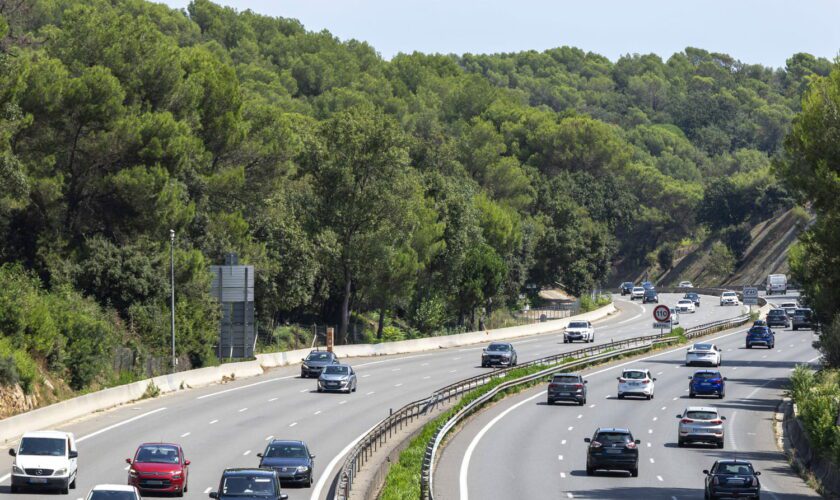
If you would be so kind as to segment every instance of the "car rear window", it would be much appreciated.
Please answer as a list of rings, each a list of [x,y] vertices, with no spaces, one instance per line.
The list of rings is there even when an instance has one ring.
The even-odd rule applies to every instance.
[[[555,376],[552,380],[553,383],[563,383],[568,384],[579,383],[580,379],[576,376],[563,375],[561,376]]]
[[[768,312],[768,316],[783,316],[787,313],[782,309],[774,309]]]
[[[712,345],[710,344],[694,344],[693,349],[696,350],[705,351],[712,350]]]
[[[694,378],[697,379],[701,379],[706,380],[711,379],[720,378],[720,373],[700,372],[694,374]]]
[[[725,292],[721,295],[724,297],[732,297],[738,295],[734,292]]]
[[[90,494],[89,500],[136,500],[134,492],[128,491],[118,491],[99,490],[93,491]]]
[[[324,369],[324,373],[329,374],[348,374],[349,372],[349,368],[345,366],[328,366]]]
[[[811,314],[811,310],[807,309],[796,309],[794,313],[795,315],[800,316],[808,316]]]
[[[768,329],[765,327],[754,327],[749,330],[750,335],[751,334],[764,335],[768,334]]]
[[[601,432],[596,435],[595,440],[601,443],[624,443],[632,441],[632,436],[630,434],[622,432]]]
[[[746,463],[740,464],[726,463],[724,464],[720,464],[716,472],[719,474],[746,475],[753,475],[753,469],[751,464]]]
[[[792,308],[796,308],[798,304],[794,303],[783,303],[781,306],[781,308],[785,309]]]
[[[707,411],[687,411],[684,417],[697,420],[713,420],[718,418],[717,412]]]
[[[646,378],[646,373],[641,371],[625,371],[622,376],[626,379],[630,379],[639,380]]]

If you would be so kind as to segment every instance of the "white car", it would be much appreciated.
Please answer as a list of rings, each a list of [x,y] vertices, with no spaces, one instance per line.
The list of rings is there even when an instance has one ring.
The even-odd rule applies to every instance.
[[[13,494],[30,487],[55,489],[64,494],[76,486],[78,453],[73,433],[48,430],[44,431],[28,432],[23,435],[17,449],[10,449],[9,454],[15,458],[12,465],[11,488]]]
[[[734,305],[736,306],[740,304],[738,297],[736,292],[732,291],[726,291],[721,294],[720,300],[720,306],[729,305]]]
[[[721,349],[714,344],[708,343],[697,343],[688,348],[686,355],[686,366],[690,366],[696,364],[705,364],[713,366],[721,366],[722,360]]]
[[[625,369],[620,377],[617,377],[618,381],[618,399],[623,399],[627,396],[639,396],[644,397],[649,400],[654,398],[654,391],[656,378],[652,377],[650,370],[646,369]]]
[[[141,496],[138,489],[134,486],[113,484],[102,484],[100,485],[96,485],[89,493],[86,500],[141,500]]]
[[[680,325],[679,312],[676,308],[670,308],[671,317],[670,318],[670,322],[673,328],[673,325]]]
[[[678,285],[678,287],[683,288],[693,288],[693,284],[689,281],[681,281]]]
[[[575,341],[594,342],[595,338],[595,333],[594,329],[589,321],[571,321],[564,331],[563,338],[563,342],[567,343]]]
[[[643,299],[645,290],[645,288],[641,287],[634,287],[632,290],[630,295],[631,301],[637,299]]]
[[[695,313],[696,311],[695,305],[693,301],[689,299],[682,299],[678,301],[676,308],[679,312],[686,312]]]

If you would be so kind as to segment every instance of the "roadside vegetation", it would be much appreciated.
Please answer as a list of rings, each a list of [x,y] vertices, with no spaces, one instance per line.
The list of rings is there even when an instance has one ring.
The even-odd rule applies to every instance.
[[[798,417],[801,421],[809,438],[812,448],[818,453],[831,460],[836,464],[840,464],[840,429],[836,424],[837,417],[840,412],[840,371],[833,369],[814,371],[808,367],[800,365],[794,371],[791,377],[791,385],[790,394],[798,410]]]
[[[616,61],[572,47],[494,55],[399,54],[387,62],[367,43],[307,30],[295,19],[265,17],[195,0],[183,11],[141,0],[27,0],[9,3],[0,14],[0,258],[10,279],[26,281],[49,306],[51,340],[45,344],[1,321],[3,380],[27,380],[33,363],[83,389],[134,376],[112,373],[161,371],[167,367],[169,229],[175,229],[177,355],[180,368],[213,365],[219,313],[208,293],[208,267],[231,251],[256,268],[256,302],[260,336],[274,346],[304,345],[307,335],[284,325],[338,324],[338,343],[407,338],[474,329],[488,322],[511,323],[525,285],[558,286],[580,298],[604,284],[614,261],[670,263],[681,244],[713,231],[721,242],[717,266],[722,274],[740,254],[748,227],[793,204],[771,165],[810,80],[829,81],[830,61],[793,53],[784,68],[772,69],[693,47],[672,55],[629,55]],[[126,363],[109,363],[115,344],[131,350]],[[803,112],[811,113],[814,92]]]

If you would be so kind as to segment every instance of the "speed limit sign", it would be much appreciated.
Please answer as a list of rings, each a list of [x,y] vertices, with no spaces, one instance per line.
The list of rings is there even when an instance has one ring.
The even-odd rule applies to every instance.
[[[654,319],[658,322],[664,323],[669,321],[671,315],[669,307],[665,305],[657,305],[653,310],[653,315]]]

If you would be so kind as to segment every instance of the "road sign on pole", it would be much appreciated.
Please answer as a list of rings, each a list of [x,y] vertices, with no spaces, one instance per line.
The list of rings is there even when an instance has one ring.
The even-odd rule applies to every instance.
[[[743,301],[745,305],[758,305],[758,289],[755,287],[744,287],[743,292]]]
[[[669,322],[671,315],[669,307],[665,305],[657,305],[653,310],[653,315],[654,319],[658,322],[663,323]]]

